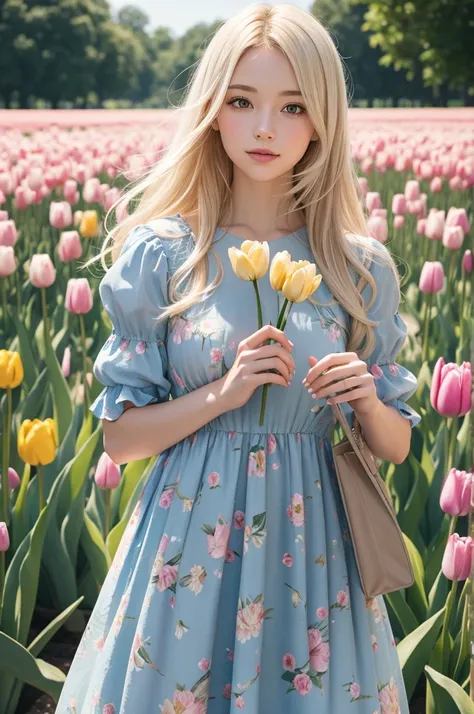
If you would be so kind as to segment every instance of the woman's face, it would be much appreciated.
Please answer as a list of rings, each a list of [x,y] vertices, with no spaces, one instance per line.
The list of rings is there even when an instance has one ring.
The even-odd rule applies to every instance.
[[[223,105],[212,127],[220,131],[222,142],[228,156],[239,169],[253,179],[267,181],[291,172],[293,168],[304,155],[311,139],[317,139],[315,131],[307,113],[292,67],[283,53],[277,49],[250,49],[243,54],[235,69]],[[247,153],[257,149],[269,149],[279,155],[276,159],[263,163],[255,160]],[[246,88],[237,87],[233,85],[245,85]]]

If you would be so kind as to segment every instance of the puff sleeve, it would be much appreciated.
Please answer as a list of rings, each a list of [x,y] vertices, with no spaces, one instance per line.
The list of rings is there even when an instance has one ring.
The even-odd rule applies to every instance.
[[[377,241],[378,253],[369,268],[377,285],[376,300],[368,311],[368,317],[380,323],[373,328],[376,339],[375,347],[371,355],[365,360],[371,373],[375,379],[377,395],[384,404],[396,408],[403,417],[409,420],[412,428],[421,421],[421,417],[416,411],[406,404],[406,400],[417,390],[418,381],[415,375],[396,361],[397,356],[404,345],[408,327],[399,313],[400,296],[397,282],[388,262],[392,259],[386,247]],[[364,300],[367,304],[372,295],[372,288],[368,284],[362,292]]]
[[[141,225],[134,228],[127,237],[119,257],[106,273],[99,286],[100,298],[112,324],[112,332],[95,359],[93,370],[95,376],[105,387],[89,409],[99,418],[114,421],[124,412],[124,401],[130,401],[139,407],[168,400],[171,386],[167,378],[166,321],[155,321],[161,313],[160,307],[168,306],[167,291],[167,259],[160,239],[150,227]]]

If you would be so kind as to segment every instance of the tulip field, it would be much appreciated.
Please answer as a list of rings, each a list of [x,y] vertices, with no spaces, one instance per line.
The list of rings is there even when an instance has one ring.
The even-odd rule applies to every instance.
[[[123,218],[134,206],[114,208],[122,189],[158,159],[173,130],[173,112],[158,121],[113,122],[81,126],[52,126],[46,120],[22,130],[4,127],[0,142],[0,714],[22,714],[28,691],[55,708],[67,671],[48,659],[52,644],[80,637],[119,547],[156,457],[117,467],[103,450],[101,425],[88,408],[103,388],[92,374],[94,359],[112,330],[97,290],[103,272],[99,261],[82,270],[84,262],[98,253],[107,228]],[[446,109],[446,121],[410,121],[410,110],[403,111],[403,122],[386,113],[371,124],[368,110],[361,121],[351,114],[351,143],[366,206],[369,234],[389,247],[397,263],[402,281],[401,313],[408,326],[408,337],[398,360],[418,377],[418,389],[408,402],[423,418],[412,430],[411,452],[403,464],[382,463],[380,470],[391,495],[415,573],[413,586],[384,596],[413,714],[474,714],[474,415],[471,365],[474,353],[474,121],[460,121]],[[398,714],[391,707],[379,714]]]

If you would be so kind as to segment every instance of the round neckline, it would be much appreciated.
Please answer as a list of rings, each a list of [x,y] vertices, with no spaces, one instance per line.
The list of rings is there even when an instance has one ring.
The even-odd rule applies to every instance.
[[[267,242],[269,245],[276,242],[294,237],[298,238],[300,234],[306,232],[307,226],[303,225],[298,229],[282,236],[265,241],[255,241],[258,242]],[[228,237],[243,242],[247,240],[251,240],[224,230],[218,226],[216,230],[216,238],[218,235],[219,238]]]

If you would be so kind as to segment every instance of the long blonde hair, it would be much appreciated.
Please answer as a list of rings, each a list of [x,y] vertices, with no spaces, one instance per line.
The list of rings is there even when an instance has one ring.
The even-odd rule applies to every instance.
[[[198,62],[183,104],[178,110],[180,121],[164,155],[150,171],[123,194],[109,212],[121,204],[137,203],[135,210],[109,232],[97,257],[106,270],[105,255],[110,251],[115,261],[130,230],[138,225],[148,223],[178,213],[197,217],[198,229],[194,233],[196,247],[171,277],[169,291],[171,304],[162,311],[159,319],[175,318],[193,305],[206,299],[221,282],[223,276],[222,261],[216,256],[218,268],[214,281],[208,286],[208,256],[216,230],[225,215],[231,215],[232,199],[231,185],[233,164],[226,153],[218,133],[211,127],[222,105],[235,68],[243,52],[250,48],[281,49],[292,66],[310,118],[319,140],[310,142],[306,153],[294,168],[293,185],[286,194],[290,212],[300,210],[305,217],[310,247],[322,277],[335,299],[351,317],[347,351],[358,350],[360,358],[365,359],[374,349],[375,339],[372,327],[378,323],[367,319],[366,311],[376,298],[376,284],[367,266],[367,257],[373,259],[379,252],[368,237],[363,197],[350,150],[346,86],[342,61],[328,32],[313,15],[294,5],[282,4],[273,7],[262,2],[247,6],[218,29]],[[371,300],[366,307],[360,292],[369,283],[372,289]],[[391,257],[389,262],[399,284],[398,271]],[[353,268],[360,278],[356,285],[348,267]],[[163,220],[163,231],[156,230],[160,238],[167,239],[165,224]],[[186,283],[186,292],[179,289]]]

